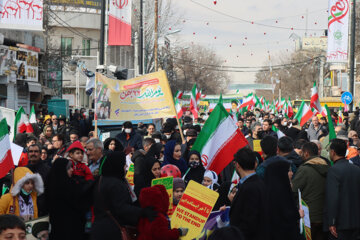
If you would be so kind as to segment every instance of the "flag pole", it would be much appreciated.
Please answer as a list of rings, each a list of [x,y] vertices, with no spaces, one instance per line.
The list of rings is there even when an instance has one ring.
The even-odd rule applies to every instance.
[[[97,106],[97,80],[99,73],[96,73],[95,78],[94,95],[94,122],[95,120],[94,129],[94,137],[97,138],[98,134],[97,135],[98,130],[97,121],[97,112],[96,114]]]

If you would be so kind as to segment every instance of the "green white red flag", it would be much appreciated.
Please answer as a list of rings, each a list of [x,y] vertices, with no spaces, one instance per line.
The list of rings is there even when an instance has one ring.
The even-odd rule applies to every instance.
[[[177,115],[179,119],[182,117],[183,113],[182,107],[180,103],[178,98],[175,98],[175,107]]]
[[[249,107],[254,106],[256,102],[255,103],[255,99],[253,93],[251,93],[246,97],[244,98],[242,103],[239,108]]]
[[[342,124],[343,122],[343,115],[341,105],[338,112],[338,124]]]
[[[3,178],[14,166],[11,150],[10,141],[8,130],[8,125],[6,121],[6,117],[0,121],[0,178]]]
[[[290,119],[294,114],[290,98],[290,96],[287,102],[287,114]]]
[[[297,119],[301,127],[302,126],[314,115],[314,114],[309,106],[303,101],[302,100],[301,106],[300,106],[298,111],[294,118]]]
[[[320,113],[318,114],[322,113],[322,108],[321,106],[319,97],[317,88],[316,83],[315,81],[313,87],[311,90],[311,96],[310,107],[315,109],[317,111],[314,113]]]
[[[34,106],[34,104],[31,109],[30,115],[29,118],[29,122],[32,123],[37,123],[35,111]]]
[[[249,144],[237,126],[236,122],[226,110],[223,105],[221,99],[210,115],[192,148],[194,150],[196,150],[201,153],[202,163],[206,169],[214,171],[218,174],[232,161],[235,153],[240,149]]]
[[[197,101],[198,93],[197,89],[196,84],[194,84],[191,92],[190,106],[190,110],[192,113],[194,117],[194,118],[198,118],[198,114]]]
[[[30,125],[29,119],[24,110],[21,106],[20,108],[17,112],[15,117],[14,130],[14,140],[18,133],[22,133],[27,132],[25,133],[30,133],[34,132],[34,131],[31,124]]]
[[[177,99],[181,99],[183,95],[183,91],[177,91],[175,95],[176,100]]]

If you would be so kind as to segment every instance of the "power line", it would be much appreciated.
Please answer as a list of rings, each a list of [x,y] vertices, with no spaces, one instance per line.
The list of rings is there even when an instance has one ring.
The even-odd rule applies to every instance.
[[[217,10],[210,8],[200,3],[193,0],[189,0],[195,4],[207,9],[210,11],[215,12],[221,15],[226,16],[230,18],[236,19],[242,22],[248,23],[254,25],[262,26],[265,27],[281,29],[292,30],[300,30],[304,31],[308,30],[315,31],[322,31],[325,29],[305,29],[299,28],[285,27],[270,25],[257,22],[253,21],[251,21],[234,16]]]
[[[78,30],[74,28],[61,18],[51,9],[48,10],[50,11],[62,22],[64,23],[60,23],[56,18],[51,15],[49,16],[51,17],[58,23],[62,26],[66,28],[75,34],[84,38],[89,39],[96,42],[100,42],[98,40],[91,38],[78,31]],[[67,26],[63,25],[66,24]]]
[[[224,69],[261,69],[270,68],[270,66],[254,66],[255,67],[247,66],[224,66],[209,64],[204,64],[198,63],[192,66],[197,67],[210,67]],[[274,68],[279,68],[290,67],[300,65],[314,61],[321,58],[321,57],[325,57],[322,55],[318,55],[308,60],[300,62],[290,63],[289,64],[273,65],[271,66],[274,70]],[[182,65],[188,65],[189,63],[189,67],[192,63],[191,62],[180,58],[173,57],[173,59],[177,60],[177,63],[178,63]],[[178,62],[179,61],[183,61],[183,63]]]

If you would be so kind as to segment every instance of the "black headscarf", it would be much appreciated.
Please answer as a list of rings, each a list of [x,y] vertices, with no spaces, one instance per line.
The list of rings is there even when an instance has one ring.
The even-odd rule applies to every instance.
[[[124,167],[126,163],[126,157],[124,152],[120,152],[114,151],[116,152],[109,152],[104,159],[101,165],[100,170],[100,174],[103,176],[110,176],[115,177],[121,179],[125,179],[125,172]]]
[[[267,205],[269,221],[271,232],[271,239],[292,239],[296,240],[299,239],[299,226],[298,221],[300,217],[296,205],[293,195],[288,174],[290,166],[290,163],[286,161],[277,161],[267,166],[265,173],[265,180],[267,195]],[[281,236],[281,238],[277,237]]]
[[[112,141],[115,141],[115,151],[120,151],[120,152],[124,151],[124,148],[118,139],[114,138],[107,138],[104,142],[104,150],[109,150],[109,146]]]
[[[219,197],[213,209],[213,211],[215,211],[219,210],[219,208],[225,205],[227,206],[231,206],[231,203],[228,197],[230,190],[231,184],[233,183],[229,182],[223,182],[220,186],[218,190],[219,196]]]
[[[151,170],[155,163],[159,163],[160,167],[161,165],[160,161],[155,158],[151,156],[146,156],[144,160],[144,167],[140,170],[140,174],[134,180],[135,182],[134,191],[137,196],[141,195],[140,194],[141,189],[142,189],[146,187],[150,187],[152,181],[155,177],[152,172]]]
[[[186,185],[187,185],[190,180],[192,180],[196,182],[201,184],[203,180],[203,177],[205,172],[205,168],[204,168],[201,160],[201,156],[199,152],[194,150],[193,150],[189,152],[187,162],[189,163],[190,156],[194,154],[198,156],[200,161],[200,165],[195,168],[190,168],[190,166],[187,173],[185,176],[184,181]]]
[[[160,159],[160,156],[161,150],[163,147],[164,146],[160,143],[154,143],[156,144],[152,144],[150,148],[146,154],[145,156],[155,157],[156,159]]]
[[[50,212],[57,207],[58,204],[64,204],[64,201],[68,203],[72,202],[76,203],[78,199],[79,189],[76,183],[73,179],[69,177],[67,172],[70,167],[72,167],[71,163],[68,159],[64,158],[58,158],[53,164],[47,177],[47,181],[45,181],[45,196],[47,207]]]

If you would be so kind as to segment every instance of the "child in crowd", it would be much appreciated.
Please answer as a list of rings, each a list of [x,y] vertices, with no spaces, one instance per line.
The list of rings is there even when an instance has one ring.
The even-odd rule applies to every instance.
[[[181,178],[174,178],[173,183],[173,204],[172,209],[170,209],[168,213],[169,217],[172,216],[172,215],[176,209],[176,207],[180,201],[181,197],[182,197],[185,190],[185,183],[183,179]]]
[[[212,190],[217,191],[219,187],[218,181],[218,177],[216,173],[215,172],[210,170],[206,170],[204,174],[202,185],[206,186],[207,187]]]
[[[94,178],[88,166],[84,163],[83,164],[84,154],[85,151],[80,141],[74,141],[69,147],[66,151],[68,153],[68,157],[71,161],[73,166],[73,175],[77,180],[84,179],[85,181],[94,180]]]
[[[142,208],[153,208],[157,212],[157,216],[154,220],[150,222],[147,218],[142,218],[139,220],[138,229],[139,233],[138,240],[155,240],[159,239],[166,240],[177,240],[181,236],[185,236],[189,230],[187,228],[169,229],[170,224],[168,218],[167,213],[169,206],[169,197],[167,191],[163,185],[156,185],[152,187],[143,188],[140,193],[139,201]]]
[[[6,215],[0,215],[0,239],[26,239],[26,231],[25,224],[22,220],[22,219],[17,216],[8,214],[4,214]]]

